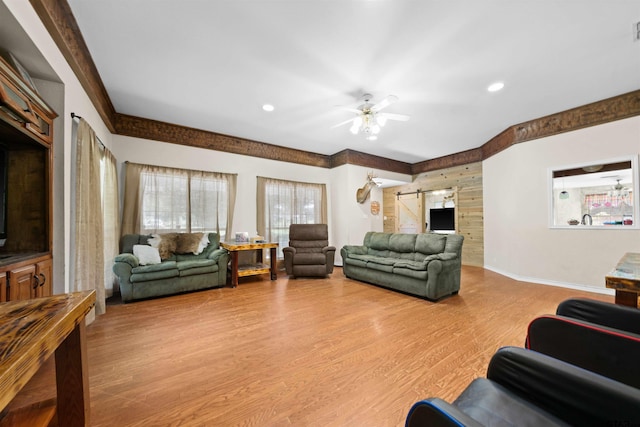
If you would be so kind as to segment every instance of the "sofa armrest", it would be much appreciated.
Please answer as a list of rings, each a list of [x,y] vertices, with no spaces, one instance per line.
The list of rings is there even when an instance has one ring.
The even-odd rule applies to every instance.
[[[218,262],[219,258],[227,254],[228,252],[226,249],[222,248],[218,248],[211,252],[208,256],[208,258],[215,261],[216,262]]]
[[[335,252],[336,250],[337,249],[333,246],[327,246],[322,248],[322,252],[326,254],[328,252]]]
[[[634,308],[601,301],[584,298],[573,298],[564,301],[558,305],[556,314],[605,326],[640,335],[640,310]]]
[[[345,255],[353,254],[358,254],[362,255],[367,254],[367,250],[365,246],[357,245],[344,245],[341,250],[341,254],[344,259]]]
[[[489,364],[487,378],[499,384],[551,414],[574,425],[610,425],[614,421],[623,422],[629,425],[640,423],[640,390],[537,352],[515,347],[504,347],[494,354]]]
[[[139,259],[132,254],[128,253],[123,253],[118,255],[117,255],[114,260],[116,262],[121,262],[129,264],[132,268],[138,267],[139,265]]]
[[[530,349],[553,357],[635,387],[640,389],[640,366],[637,359],[640,352],[640,335],[635,334],[568,317],[547,315],[536,318],[529,325],[526,346]]]
[[[454,406],[438,398],[430,398],[415,403],[410,410],[407,416],[405,427],[442,426],[453,426],[458,427],[462,426],[475,427],[481,427],[481,424],[464,413]]]

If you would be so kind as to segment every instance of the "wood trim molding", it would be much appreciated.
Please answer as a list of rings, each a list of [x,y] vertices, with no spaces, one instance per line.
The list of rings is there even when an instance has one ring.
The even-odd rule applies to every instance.
[[[411,164],[382,157],[372,155],[353,150],[347,149],[330,156],[331,160],[330,167],[333,168],[346,164],[350,164],[388,171],[407,174],[411,174]]]
[[[540,118],[512,126],[486,143],[482,146],[483,160],[490,157],[514,144],[589,127],[640,115],[640,90],[631,92],[606,99]]]
[[[154,140],[195,147],[274,160],[326,168],[330,168],[330,160],[329,156],[245,139],[158,121],[116,113],[115,128],[115,133],[121,135]]]
[[[106,90],[69,5],[66,0],[30,0],[31,4],[83,87],[109,130],[114,133],[114,120],[115,110]]]
[[[454,167],[478,162],[483,160],[482,151],[479,147],[474,149],[468,150],[461,152],[413,164],[411,168],[411,174],[415,176],[421,173],[436,170]]]
[[[640,90],[631,92],[533,120],[509,127],[505,130],[478,148],[418,163],[412,164],[412,174],[416,175],[420,173],[457,166],[484,160],[504,150],[513,145],[524,142],[619,120],[640,115]]]
[[[329,168],[350,164],[415,175],[425,172],[472,163],[486,159],[515,144],[531,140],[640,115],[640,90],[631,92],[519,124],[510,127],[478,148],[412,164],[401,162],[347,149],[330,156],[210,132],[143,118],[119,114],[115,110],[102,81],[70,8],[66,0],[29,0],[81,83],[106,125],[112,133],[185,145],[306,165]]]

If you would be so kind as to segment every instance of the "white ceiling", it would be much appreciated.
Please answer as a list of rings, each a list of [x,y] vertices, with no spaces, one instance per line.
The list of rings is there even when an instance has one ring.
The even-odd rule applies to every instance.
[[[509,126],[627,92],[640,89],[640,43],[633,38],[634,23],[640,21],[640,0],[288,0],[68,0],[117,112],[328,155],[349,149],[413,163],[481,146]],[[363,92],[373,93],[375,102],[392,93],[400,100],[383,111],[411,115],[409,122],[389,122],[376,142],[349,133],[348,126],[330,128],[352,116],[335,106],[352,105]],[[488,93],[487,85],[502,80],[506,87],[498,93]],[[267,113],[260,108],[265,102],[275,105],[275,112]]]

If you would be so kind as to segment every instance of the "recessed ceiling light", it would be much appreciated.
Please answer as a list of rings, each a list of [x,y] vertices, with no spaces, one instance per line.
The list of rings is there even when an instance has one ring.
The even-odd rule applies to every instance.
[[[487,90],[490,92],[496,92],[504,88],[504,83],[502,82],[496,82],[488,86]]]
[[[264,104],[262,107],[263,110],[269,112],[275,111],[274,110],[274,106],[270,104]]]

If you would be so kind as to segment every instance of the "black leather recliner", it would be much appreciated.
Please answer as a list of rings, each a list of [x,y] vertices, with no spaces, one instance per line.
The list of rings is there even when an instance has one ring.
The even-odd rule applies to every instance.
[[[437,398],[428,399],[415,403],[410,410],[406,420],[406,427],[431,426],[560,426],[574,425],[579,426],[604,425],[638,425],[640,421],[640,390],[625,384],[531,350],[512,347],[505,347],[496,352],[489,363],[486,378],[474,379],[452,404]]]
[[[536,318],[529,325],[526,343],[527,348],[537,351],[635,387],[640,389],[640,310],[634,308],[583,298],[574,298],[562,302],[558,307],[555,315],[547,315]]]

